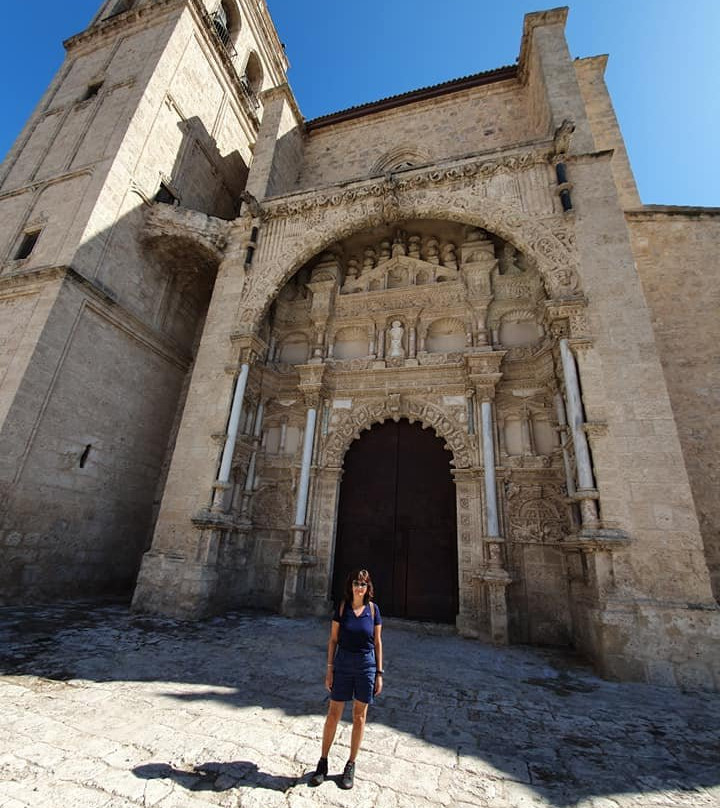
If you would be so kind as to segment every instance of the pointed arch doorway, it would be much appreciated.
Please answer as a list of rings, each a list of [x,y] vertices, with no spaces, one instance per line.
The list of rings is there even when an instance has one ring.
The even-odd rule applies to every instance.
[[[444,448],[444,442],[431,430],[404,419],[375,425],[352,444],[345,457],[343,479],[340,494],[333,578],[333,598],[340,599],[347,572],[354,567],[369,568],[374,581],[377,599],[384,614],[411,619],[455,623],[458,607],[458,577],[455,485],[450,471],[449,454]]]

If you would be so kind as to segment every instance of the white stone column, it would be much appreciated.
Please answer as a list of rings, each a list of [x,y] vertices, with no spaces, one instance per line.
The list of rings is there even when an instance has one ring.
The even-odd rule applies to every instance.
[[[255,416],[253,433],[254,447],[248,469],[245,482],[241,506],[241,515],[246,518],[249,511],[250,500],[254,489],[257,458],[257,447],[260,442],[262,433],[262,425],[264,413],[264,402],[261,400],[258,405]]]
[[[307,412],[303,448],[301,472],[298,490],[294,528],[304,527],[305,523],[309,490],[310,474],[314,441],[317,416],[317,411],[316,407],[310,407]]]
[[[409,358],[415,358],[416,356],[417,330],[415,324],[409,328],[408,349],[408,354]]]
[[[384,328],[378,330],[377,355],[377,359],[381,360],[385,358],[385,348],[386,332]]]
[[[583,526],[597,527],[597,498],[588,442],[584,427],[584,415],[576,362],[567,338],[562,338],[559,343],[565,384],[567,404],[567,415],[574,445],[578,485],[577,496],[580,501]]]
[[[555,403],[559,429],[559,435],[562,449],[566,481],[568,496],[573,497],[575,493],[576,489],[567,443],[568,438],[567,433],[567,422],[564,401],[561,393],[559,391],[555,396]]]
[[[222,510],[225,491],[228,487],[240,421],[242,414],[243,402],[246,389],[250,365],[244,361],[241,368],[235,387],[226,437],[217,480],[214,486],[215,490],[213,500],[213,510]]]
[[[495,464],[494,435],[492,413],[492,402],[483,400],[481,407],[484,469],[487,517],[487,527],[486,536],[491,537],[500,537],[499,524]]]

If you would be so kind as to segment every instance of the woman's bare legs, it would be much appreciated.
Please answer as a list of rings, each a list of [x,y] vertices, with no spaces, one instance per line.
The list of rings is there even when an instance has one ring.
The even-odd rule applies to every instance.
[[[354,762],[358,754],[363,736],[368,708],[368,704],[358,701],[353,701],[353,725],[352,729],[349,761]]]
[[[329,702],[329,706],[323,732],[321,757],[327,758],[331,747],[334,740],[338,724],[342,716],[344,706],[344,702],[331,700]]]

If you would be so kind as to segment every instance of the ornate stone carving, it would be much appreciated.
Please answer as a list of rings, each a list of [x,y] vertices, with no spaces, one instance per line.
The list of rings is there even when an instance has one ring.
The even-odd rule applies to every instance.
[[[265,202],[262,217],[266,219],[277,217],[293,216],[304,213],[318,207],[326,207],[337,206],[375,197],[395,196],[398,192],[446,182],[455,182],[480,177],[486,179],[501,171],[515,172],[532,168],[539,165],[546,165],[551,156],[549,149],[507,155],[493,160],[474,160],[460,161],[447,168],[412,172],[400,179],[393,178],[390,182],[372,182],[353,185],[346,189],[333,192],[309,193],[291,201]]]
[[[293,515],[293,496],[288,484],[273,484],[262,487],[254,496],[252,515],[254,524],[259,528],[287,529],[292,525]]]
[[[523,211],[488,197],[481,184],[463,178],[463,172],[459,172],[452,188],[442,184],[440,176],[430,192],[413,191],[412,187],[400,184],[398,220],[437,219],[465,222],[485,229],[510,242],[522,252],[530,266],[539,270],[549,294],[557,298],[569,298],[579,286],[575,269],[576,259],[573,251],[554,235],[547,222],[530,219]],[[238,319],[247,329],[259,322],[278,288],[300,267],[331,244],[362,230],[374,227],[381,219],[376,197],[380,196],[381,185],[376,183],[338,192],[341,197],[350,194],[344,207],[320,217],[317,223],[308,221],[303,211],[301,201],[281,204],[292,206],[293,214],[303,221],[294,228],[298,235],[284,243],[283,249],[260,274],[255,266],[246,279]],[[314,194],[304,202],[316,201],[322,195]],[[407,256],[397,256],[394,260],[414,260]],[[453,272],[452,268],[443,268],[447,272]],[[292,215],[288,207],[285,214]]]
[[[353,409],[338,413],[330,432],[323,451],[324,465],[331,466],[340,466],[345,453],[354,439],[359,438],[360,432],[388,419],[408,418],[411,422],[418,421],[425,427],[432,427],[440,438],[444,439],[453,456],[451,463],[456,468],[467,468],[473,465],[474,446],[463,425],[456,421],[440,408],[428,402],[398,395],[392,395],[384,400],[376,400],[359,404]]]
[[[509,538],[514,541],[535,543],[556,542],[562,541],[569,531],[569,524],[562,489],[556,484],[524,484],[512,482],[506,483],[506,494],[509,530]]]
[[[403,345],[404,328],[400,320],[394,320],[389,331],[390,343],[387,356],[390,358],[403,358],[405,355],[405,349]]]

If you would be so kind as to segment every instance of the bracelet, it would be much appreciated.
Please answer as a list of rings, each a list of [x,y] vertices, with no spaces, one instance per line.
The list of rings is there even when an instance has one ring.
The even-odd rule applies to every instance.
[[[384,671],[379,669],[376,669],[376,675],[380,675],[380,676],[384,675]]]

